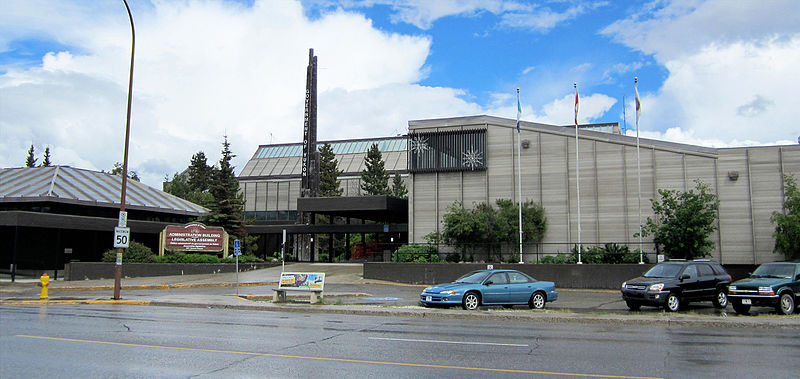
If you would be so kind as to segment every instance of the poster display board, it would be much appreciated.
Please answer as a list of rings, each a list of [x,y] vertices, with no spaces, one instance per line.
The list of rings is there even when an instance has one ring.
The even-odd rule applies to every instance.
[[[279,289],[313,290],[323,290],[325,273],[284,273],[281,273],[279,285]]]

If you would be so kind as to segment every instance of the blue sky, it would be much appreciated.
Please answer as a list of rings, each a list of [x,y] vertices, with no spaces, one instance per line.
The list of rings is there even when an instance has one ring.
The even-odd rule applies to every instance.
[[[794,1],[656,0],[647,2],[560,0],[530,1],[504,0],[326,0],[304,1],[276,0],[130,0],[137,32],[130,166],[149,184],[158,188],[162,179],[186,167],[192,154],[200,150],[216,161],[223,135],[228,135],[237,156],[233,163],[241,169],[260,144],[301,141],[307,48],[314,48],[319,60],[319,139],[334,139],[384,136],[407,132],[407,120],[482,114],[516,118],[515,88],[520,88],[524,120],[564,125],[572,123],[573,81],[578,83],[581,99],[580,122],[623,122],[623,95],[627,106],[628,134],[633,133],[633,76],[639,76],[643,108],[640,131],[644,137],[705,146],[720,147],[798,143],[800,110],[795,90],[800,84],[800,16]],[[130,31],[122,1],[5,0],[0,7],[0,167],[22,166],[31,143],[39,156],[49,146],[54,163],[92,169],[110,169],[121,157],[125,118]]]

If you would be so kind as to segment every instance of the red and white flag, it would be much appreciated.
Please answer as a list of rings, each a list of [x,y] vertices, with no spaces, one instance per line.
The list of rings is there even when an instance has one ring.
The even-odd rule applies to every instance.
[[[575,121],[576,128],[578,125],[578,119],[579,101],[579,97],[577,88],[577,84],[575,81],[574,85],[575,91],[575,117],[574,123]]]
[[[636,118],[637,124],[641,114],[641,106],[640,99],[638,91],[638,77],[635,77],[635,96]],[[637,130],[638,128],[638,123],[637,125]]]

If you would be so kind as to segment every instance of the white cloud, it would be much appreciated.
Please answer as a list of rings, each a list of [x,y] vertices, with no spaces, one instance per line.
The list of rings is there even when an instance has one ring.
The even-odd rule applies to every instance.
[[[608,26],[601,32],[633,49],[652,55],[668,72],[667,79],[640,77],[640,83],[655,82],[662,83],[656,92],[642,93],[642,130],[657,131],[665,138],[679,142],[690,141],[706,146],[728,146],[758,144],[771,144],[777,141],[794,141],[800,133],[800,129],[794,121],[800,116],[794,89],[800,85],[797,69],[800,65],[800,12],[796,12],[796,2],[779,0],[764,2],[711,2],[679,1],[655,1],[642,8],[642,12]]]
[[[574,125],[574,113],[575,95],[572,93],[546,104],[532,117],[524,117],[525,120],[530,119],[537,122],[559,125]],[[578,121],[580,124],[596,122],[618,101],[610,96],[602,94],[593,94],[588,96],[580,95],[579,102]]]
[[[800,14],[797,10],[797,2],[793,0],[747,1],[660,0],[656,0],[644,5],[639,12],[626,19],[615,22],[603,29],[602,33],[627,46],[655,56],[659,61],[667,61],[688,55],[692,55],[712,44],[725,45],[741,41],[750,41],[781,34],[800,32]]]
[[[742,42],[721,46],[710,46],[691,56],[682,59],[664,62],[670,74],[657,93],[649,94],[643,98],[643,128],[661,130],[677,126],[686,131],[692,131],[698,138],[718,138],[725,136],[732,141],[762,141],[793,140],[800,132],[795,120],[800,117],[795,90],[800,84],[800,76],[796,75],[796,67],[800,67],[800,34],[789,41],[776,40],[753,43]]]
[[[145,183],[159,188],[163,177],[186,168],[193,153],[203,150],[211,163],[218,161],[223,135],[227,134],[237,157],[233,162],[240,170],[261,143],[293,142],[301,140],[308,47],[313,47],[318,58],[319,136],[323,139],[389,135],[406,132],[408,119],[480,113],[478,106],[459,99],[464,93],[454,89],[425,87],[414,84],[426,75],[424,66],[431,44],[429,37],[389,34],[375,29],[363,15],[337,11],[310,22],[297,2],[258,1],[251,8],[223,1],[197,2],[157,2],[149,8],[132,7],[137,33],[131,130],[130,169],[137,171]],[[114,162],[122,161],[130,51],[130,30],[124,9],[91,8],[84,2],[59,4],[63,12],[45,17],[34,7],[27,7],[24,1],[14,4],[18,25],[28,25],[28,30],[11,35],[10,40],[32,36],[57,36],[66,49],[45,54],[40,65],[24,68],[9,68],[0,78],[0,167],[22,166],[30,143],[35,145],[38,156],[50,145],[54,163],[93,169],[110,169]],[[85,28],[73,28],[72,22],[86,22]],[[112,11],[118,20],[108,23]]]
[[[413,25],[424,30],[429,30],[438,19],[454,16],[470,17],[485,12],[489,12],[502,18],[500,24],[507,27],[529,29],[535,31],[546,32],[555,27],[559,24],[573,19],[593,9],[606,5],[606,2],[578,3],[549,2],[558,9],[525,1],[503,0],[366,0],[360,1],[354,0],[341,3],[336,5],[353,8],[362,7],[369,7],[379,4],[391,6],[394,12],[390,17],[393,23],[401,22]]]

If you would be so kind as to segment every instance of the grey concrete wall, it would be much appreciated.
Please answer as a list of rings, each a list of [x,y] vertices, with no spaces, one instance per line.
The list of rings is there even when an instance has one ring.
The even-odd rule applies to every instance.
[[[642,139],[640,148],[641,178],[641,222],[653,216],[650,200],[658,196],[657,189],[692,190],[698,178],[720,199],[719,228],[711,237],[716,245],[710,257],[724,264],[757,264],[774,261],[771,214],[782,209],[783,189],[782,174],[791,174],[800,179],[800,149],[799,145],[717,149]],[[468,209],[481,202],[493,203],[498,198],[517,200],[517,151],[519,144],[514,121],[487,117],[466,117],[409,123],[413,133],[485,127],[487,131],[486,171],[455,173],[416,173],[411,176],[409,202],[409,241],[421,244],[428,233],[439,230],[447,206],[460,199]],[[584,245],[597,245],[612,242],[627,244],[634,250],[639,240],[633,236],[639,229],[639,192],[636,138],[581,131],[580,144],[580,176],[581,240]],[[528,149],[521,149],[522,199],[538,201],[543,207],[549,224],[539,253],[567,252],[578,239],[578,233],[574,130],[523,123],[520,139],[528,141]],[[645,251],[653,252],[651,240],[646,238]],[[730,170],[739,174],[737,181],[729,179]]]
[[[654,265],[650,264],[585,265],[565,264],[493,264],[494,269],[512,269],[524,272],[539,280],[553,281],[557,288],[596,289],[618,289],[624,281],[640,276]],[[433,284],[450,282],[467,273],[474,270],[487,269],[487,264],[471,264],[467,263],[451,264],[399,263],[373,263],[369,262],[364,264],[364,279],[373,279],[412,284]],[[755,266],[751,265],[732,265],[726,267],[734,280],[741,279],[754,270]]]
[[[192,264],[170,263],[127,263],[122,265],[123,271],[123,277],[137,277],[206,274],[235,272],[235,264]],[[109,279],[114,278],[114,263],[86,262],[74,262],[65,264],[64,277],[68,280],[78,280]],[[277,266],[281,263],[239,263],[239,272]]]

